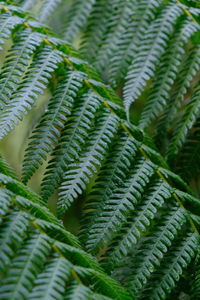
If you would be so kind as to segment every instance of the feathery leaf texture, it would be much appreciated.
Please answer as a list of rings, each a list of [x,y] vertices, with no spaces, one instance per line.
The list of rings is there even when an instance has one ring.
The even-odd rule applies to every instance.
[[[152,90],[161,86],[160,90],[161,98],[157,94],[155,98],[151,95],[141,120],[141,126],[148,129],[147,119],[149,124],[152,124],[155,118],[161,114],[170,98],[168,95],[173,89],[173,84],[179,73],[179,65],[183,60],[184,52],[187,52],[192,44],[196,50],[198,48],[198,44],[193,37],[198,36],[199,26],[198,17],[200,13],[199,6],[188,7],[186,2],[172,0],[168,1],[156,0],[144,0],[140,1],[132,0],[106,0],[100,1],[96,0],[84,1],[76,0],[71,4],[62,5],[63,9],[66,7],[66,13],[61,17],[66,24],[65,29],[64,37],[67,41],[71,41],[78,36],[81,40],[81,50],[85,56],[101,73],[105,81],[111,83],[113,87],[122,89],[127,113],[128,116],[130,108],[134,102],[141,98],[145,89],[152,94]],[[182,31],[183,36],[176,40],[180,25],[184,25],[185,21],[188,22],[188,28]],[[148,108],[151,102],[154,98],[154,104],[150,112],[150,117],[148,121]],[[167,54],[172,61],[168,67]],[[169,49],[172,45],[173,50],[170,57]],[[47,13],[51,14],[51,9],[46,9]],[[160,74],[164,77],[161,84]],[[192,66],[193,72],[196,67]]]
[[[1,8],[5,18],[17,17],[21,20],[9,27],[9,32],[3,39],[13,39],[13,44],[2,69],[8,75],[9,81],[4,91],[0,116],[0,138],[4,137],[40,99],[40,95],[51,84],[52,96],[44,113],[33,131],[27,148],[23,165],[23,181],[27,182],[42,163],[50,156],[42,183],[41,199],[32,193],[21,183],[9,176],[7,166],[0,176],[2,199],[0,211],[3,217],[0,230],[3,276],[0,298],[7,299],[18,299],[23,294],[26,299],[68,299],[75,297],[82,299],[131,299],[124,290],[110,277],[105,275],[92,257],[81,249],[73,235],[67,232],[56,217],[52,215],[44,205],[55,190],[59,190],[57,210],[59,218],[63,216],[75,201],[80,201],[84,207],[80,236],[83,245],[87,251],[97,256],[102,265],[112,276],[118,278],[130,290],[132,298],[167,299],[193,261],[199,246],[198,239],[200,204],[196,198],[189,194],[189,188],[180,177],[169,170],[165,161],[156,149],[152,140],[140,129],[125,120],[125,115],[119,99],[111,88],[101,82],[98,74],[78,54],[72,47],[61,40],[50,35],[48,30],[16,8],[10,5]],[[174,78],[168,81],[164,76],[159,76],[158,81],[167,86],[165,92],[169,98],[171,86],[176,80],[174,73],[178,74],[178,69],[174,69],[172,55],[177,57],[177,65],[181,64],[179,58],[183,53],[180,49],[198,29],[197,25],[189,22],[188,17],[183,16],[180,6],[173,3],[153,8],[152,21],[145,35],[144,44],[140,44],[138,36],[138,48],[133,59],[134,68],[129,68],[128,80],[125,84],[128,100],[126,108],[141,95],[147,83],[156,73],[162,74],[159,62],[171,58],[167,69],[164,62],[165,75],[169,73]],[[184,120],[178,128],[175,152],[180,150],[193,126],[198,121],[199,103],[199,89],[198,84],[192,99],[187,102]],[[114,14],[112,28],[121,28]],[[29,51],[24,52],[22,40],[26,41]],[[119,14],[125,15],[126,9],[122,4]],[[185,19],[179,27],[176,23],[178,19]],[[171,41],[173,46],[170,50],[165,51]],[[106,52],[105,61],[109,60],[109,52]],[[178,29],[174,38],[175,24]],[[118,34],[112,37],[117,42]],[[5,165],[3,161],[0,165],[3,170]],[[38,256],[43,262],[38,264]],[[133,79],[137,73],[137,80]]]
[[[1,217],[0,232],[0,238],[1,242],[0,251],[1,278],[0,291],[0,299],[71,299],[73,293],[78,295],[82,289],[81,299],[88,299],[88,295],[95,299],[95,294],[99,292],[99,298],[106,299],[131,299],[123,288],[105,274],[98,265],[94,258],[87,254],[81,249],[77,240],[73,235],[66,231],[59,221],[49,212],[47,208],[41,205],[41,201],[37,196],[33,194],[34,200],[19,196],[21,184],[19,182],[19,192],[18,189],[18,182],[10,177],[1,174],[1,187],[0,192],[1,204],[0,213]],[[9,189],[8,181],[16,185],[15,193]],[[88,282],[95,286],[95,292],[91,286]]]
[[[177,127],[175,130],[174,135],[169,146],[168,153],[167,153],[169,161],[170,160],[174,158],[182,147],[186,139],[187,135],[189,131],[193,126],[199,117],[200,115],[200,87],[198,86],[194,91],[194,93],[191,99],[185,106],[184,113],[180,121],[178,122]]]

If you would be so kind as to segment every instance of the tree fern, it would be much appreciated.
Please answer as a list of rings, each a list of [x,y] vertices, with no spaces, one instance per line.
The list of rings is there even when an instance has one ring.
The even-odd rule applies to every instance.
[[[93,62],[105,75],[103,80],[112,82],[121,95],[120,85],[124,79],[125,111],[121,104],[121,100],[110,87],[103,83],[95,70],[68,44],[56,37],[46,28],[16,6],[1,4],[2,26],[2,40],[9,49],[3,64],[1,76],[3,94],[0,118],[0,135],[2,139],[41,99],[40,95],[48,88],[51,94],[47,107],[30,135],[31,140],[27,147],[23,167],[22,179],[26,184],[45,159],[47,165],[41,186],[41,199],[13,177],[3,160],[0,164],[1,198],[0,211],[2,218],[0,230],[2,275],[0,293],[1,299],[74,299],[166,299],[187,273],[195,266],[199,244],[199,201],[180,177],[172,172],[154,144],[153,139],[125,118],[131,114],[129,109],[133,102],[143,97],[143,93],[150,93],[145,120],[145,128],[168,109],[174,86],[178,88],[179,70],[183,70],[183,63],[192,49],[196,52],[195,41],[198,37],[199,25],[193,22],[180,5],[172,1],[168,3],[151,1],[149,7],[144,0],[141,23],[147,29],[143,40],[137,13],[131,14],[141,6],[133,2],[121,2],[118,11],[113,12],[119,2],[115,1],[103,12],[105,3],[76,1],[71,5],[67,39],[73,39],[83,24],[87,25],[87,17],[93,25],[95,15],[103,16],[103,21],[96,37],[98,42],[90,52],[98,50],[98,56]],[[182,147],[186,144],[194,126],[198,128],[199,108],[198,79],[192,97],[185,101],[185,91],[180,93],[180,99],[175,115],[183,109],[183,117],[176,129],[172,128],[173,136],[169,141],[168,158],[177,160]],[[138,36],[125,37],[126,43],[135,50],[127,59],[131,64],[122,62],[114,71],[113,79],[108,80],[110,71],[107,67],[112,55],[129,24],[127,17],[135,16],[134,26],[139,29]],[[61,220],[76,200],[85,210],[81,220],[80,240],[86,251],[95,255],[110,277],[103,272],[94,258],[82,250],[77,239],[63,227]],[[58,197],[56,208],[59,220],[47,209],[48,198],[58,189]],[[194,64],[188,72],[183,71],[187,89],[192,77],[198,73],[198,60],[195,55]],[[94,32],[85,30],[83,48],[88,47],[87,38],[95,39]],[[113,277],[125,285],[131,296],[115,281]],[[124,73],[123,78],[116,77],[121,67]],[[126,55],[123,46],[121,56]],[[83,10],[83,20],[79,15]],[[165,96],[168,102],[163,104]],[[122,16],[123,22],[117,19]],[[197,293],[198,287],[192,293]]]

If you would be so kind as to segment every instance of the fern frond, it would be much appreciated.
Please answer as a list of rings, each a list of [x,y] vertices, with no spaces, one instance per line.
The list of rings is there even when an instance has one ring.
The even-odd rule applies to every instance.
[[[58,220],[53,217],[46,207],[41,207],[39,199],[35,199],[35,202],[17,195],[5,187],[1,191],[2,196],[6,192],[5,202],[8,204],[0,207],[4,217],[1,219],[0,232],[0,238],[1,242],[0,251],[1,274],[0,295],[1,299],[13,300],[22,299],[66,299],[69,293],[67,287],[72,289],[75,283],[82,285],[85,289],[90,291],[91,297],[95,297],[98,290],[103,299],[114,299],[130,299],[125,290],[118,285],[115,281],[104,274],[94,259],[82,250],[74,238],[75,243],[71,239],[71,243],[63,240],[63,235],[69,235]],[[55,236],[49,236],[48,232],[55,229],[60,233]],[[95,292],[92,286],[88,286],[88,283],[92,281],[95,286]],[[16,184],[9,176],[7,180]],[[2,185],[5,182],[0,179]],[[45,214],[47,220],[43,219]],[[78,268],[83,270],[78,272]],[[83,299],[88,299],[86,295]]]
[[[52,16],[51,15],[60,3],[62,3],[63,0],[45,0],[42,6],[39,17],[39,21],[43,23],[47,21],[48,17]],[[26,9],[29,9],[25,7],[23,7]]]
[[[3,109],[2,114],[11,106],[11,112],[8,116],[7,124],[18,118],[23,107],[23,113],[28,110],[22,106],[32,107],[41,92],[45,90],[51,78],[55,77],[51,90],[53,94],[48,107],[33,135],[33,144],[29,145],[28,158],[23,165],[28,180],[48,153],[50,157],[42,186],[42,200],[17,181],[4,174],[0,174],[0,182],[4,189],[1,198],[4,198],[0,211],[3,216],[0,230],[4,231],[2,247],[3,259],[2,264],[3,268],[2,297],[7,298],[13,290],[12,282],[18,282],[14,277],[10,283],[9,278],[15,271],[14,261],[18,264],[18,255],[25,244],[27,253],[29,249],[29,241],[39,235],[44,236],[50,248],[46,255],[40,271],[36,272],[30,284],[32,290],[25,290],[25,298],[66,298],[69,290],[73,296],[75,283],[85,287],[82,295],[88,291],[90,299],[109,297],[113,299],[130,299],[123,290],[112,278],[105,275],[95,260],[80,248],[79,244],[72,235],[66,232],[59,220],[42,205],[53,192],[61,187],[59,198],[60,214],[64,214],[73,201],[80,200],[85,208],[81,231],[81,240],[88,252],[94,253],[105,267],[112,266],[108,271],[117,278],[117,271],[122,272],[121,281],[130,274],[123,265],[127,262],[129,271],[133,273],[137,269],[141,280],[137,291],[138,297],[143,297],[143,292],[152,294],[154,274],[156,282],[160,278],[157,288],[163,291],[163,299],[169,295],[165,288],[166,274],[179,268],[180,257],[175,250],[178,242],[182,245],[182,249],[197,249],[196,239],[185,248],[185,241],[183,236],[196,235],[199,224],[199,201],[190,195],[187,185],[175,174],[169,170],[166,163],[154,145],[152,139],[141,130],[125,120],[123,108],[119,104],[120,100],[111,88],[102,83],[98,75],[76,52],[71,46],[52,36],[46,28],[29,18],[27,14],[7,5],[11,15],[19,14],[23,21],[21,26],[16,26],[11,32],[8,39],[18,36],[28,26],[27,32],[37,33],[42,41],[33,52],[27,69],[23,74],[18,86]],[[150,39],[141,44],[136,55],[137,60],[143,52],[144,59],[138,73],[142,83],[136,98],[143,92],[148,80],[155,75],[156,69],[160,67],[160,59],[166,55],[166,48],[174,38],[175,28],[185,26],[183,20],[188,20],[178,5],[171,1],[168,6],[164,3],[153,10],[152,20],[146,36]],[[195,251],[192,251],[181,270],[181,275],[195,255]],[[128,281],[134,299],[136,287],[132,285],[133,277]],[[36,158],[30,166],[31,152],[36,153]],[[180,279],[178,276],[169,287],[170,291]],[[144,79],[141,74],[148,64],[148,69]],[[99,33],[106,41],[105,31]],[[24,267],[29,275],[29,264]],[[189,109],[197,106],[193,101]],[[191,35],[189,30],[184,38]],[[194,26],[189,22],[189,29]],[[174,45],[172,50],[177,54]],[[146,271],[143,276],[143,267]],[[113,10],[114,4],[109,9]]]
[[[115,6],[115,2],[118,1],[108,0],[103,0],[101,1],[95,1],[93,8],[90,15],[89,15],[86,28],[83,34],[83,41],[81,47],[82,52],[87,59],[91,62],[92,62],[96,59],[96,55],[98,50],[101,46],[101,44],[105,37],[108,30],[113,7]]]
[[[73,41],[74,38],[79,31],[84,28],[85,24],[86,26],[87,19],[90,13],[95,2],[95,0],[91,0],[85,1],[78,0],[73,3],[67,13],[66,20],[63,32],[63,37],[69,42]]]
[[[38,0],[24,0],[22,4],[22,8],[25,10],[29,10],[30,9],[36,4]]]
[[[119,83],[124,80],[124,76],[126,75],[129,65],[133,59],[134,56],[136,55],[137,47],[143,38],[148,28],[155,16],[160,5],[162,1],[154,0],[143,0],[141,1],[135,1],[134,7],[130,8],[131,12],[131,16],[129,16],[129,20],[126,16],[121,22],[125,30],[120,36],[116,42],[115,49],[114,48],[115,55],[110,58],[110,64],[108,70],[109,76],[109,82],[114,86],[118,86]]]
[[[184,59],[182,63],[177,77],[175,83],[175,88],[170,91],[170,99],[165,110],[161,116],[156,128],[155,140],[159,147],[163,147],[164,141],[166,141],[167,134],[170,129],[170,127],[176,118],[179,111],[184,102],[189,89],[195,80],[195,78],[200,70],[200,51],[198,46],[196,46],[191,49]]]
[[[1,116],[0,125],[1,126],[0,133],[0,139],[2,139],[8,132],[14,128],[15,124],[18,124],[19,120],[21,120],[23,115],[27,113],[27,110],[30,110],[38,96],[38,94],[41,94],[45,88],[51,76],[51,73],[56,69],[59,62],[61,62],[61,54],[58,50],[53,50],[51,46],[44,46],[43,51],[39,52],[34,58],[23,80],[18,88],[12,96],[9,103],[5,105],[3,112],[1,112]]]
[[[184,54],[184,47],[194,33],[198,31],[200,27],[193,23],[189,22],[191,21],[186,21],[178,31],[173,38],[169,46],[169,50],[165,52],[161,59],[159,67],[155,74],[155,78],[151,88],[149,96],[146,104],[142,112],[140,121],[139,122],[139,127],[143,128],[147,128],[165,109],[169,100],[170,96],[170,92],[178,73],[179,67],[182,61]]]
[[[2,49],[2,45],[4,44],[6,39],[8,39],[10,35],[13,28],[15,28],[15,26],[23,22],[23,21],[24,20],[17,16],[13,16],[10,12],[3,12],[5,13],[1,13],[0,18],[0,49]]]
[[[200,296],[200,270],[199,261],[196,266],[195,270],[194,285],[192,287],[192,292],[191,296],[193,300],[198,299]]]
[[[184,236],[182,240],[178,240],[176,244],[172,248],[172,253],[167,255],[164,259],[159,271],[153,275],[152,281],[154,288],[146,289],[144,296],[140,298],[145,300],[146,294],[153,299],[165,299],[170,293],[175,286],[177,281],[178,281],[183,273],[184,269],[189,265],[191,261],[194,256],[196,249],[197,244],[198,246],[198,237],[193,233],[189,233]]]
[[[198,176],[200,171],[199,169],[200,161],[200,142],[199,144],[200,136],[200,117],[194,125],[191,131],[188,135],[186,140],[178,156],[175,165],[176,163],[176,169],[177,171],[187,182],[193,179],[195,180]]]
[[[3,156],[2,158],[0,154],[0,173],[2,173],[11,177],[16,178],[16,176],[13,171],[12,169],[8,164],[3,158]]]
[[[101,42],[101,44],[97,51],[95,55],[94,65],[98,71],[102,73],[105,71],[106,67],[110,60],[113,55],[118,48],[117,44],[120,39],[125,33],[127,29],[128,24],[130,24],[130,18],[132,18],[133,12],[131,8],[135,6],[136,2],[135,0],[127,1],[129,2],[116,0],[112,3],[112,13],[109,18],[107,28],[107,32],[105,37]]]
[[[159,264],[165,254],[171,245],[173,240],[181,229],[186,221],[186,218],[183,211],[180,209],[170,212],[169,215],[162,216],[161,223],[155,229],[152,235],[145,237],[145,242],[141,245],[132,259],[132,266],[134,266],[133,270],[129,277],[127,285],[130,285],[130,289],[132,290],[133,294],[137,295],[142,289],[144,287],[151,275]]]
[[[12,47],[9,51],[4,63],[0,76],[1,101],[5,105],[9,103],[11,98],[13,94],[17,89],[22,80],[23,77],[30,63],[33,54],[37,47],[42,41],[37,33],[32,33],[30,29],[25,29],[24,31],[20,32],[19,37],[17,34]]]
[[[140,145],[135,140],[131,139],[126,132],[123,132],[111,148],[112,150],[109,155],[106,159],[104,164],[100,169],[94,184],[85,204],[85,209],[86,213],[85,220],[89,229],[93,220],[94,210],[93,212],[95,206],[95,214],[98,215],[101,213],[101,210],[106,202],[117,186],[125,180],[131,165],[135,159],[138,150],[137,146]]]
[[[123,234],[122,239],[118,241],[118,237],[113,243],[114,247],[110,246],[110,249],[108,253],[108,263],[111,268],[118,264],[124,257],[128,255],[129,252],[133,245],[137,243],[141,237],[148,229],[152,221],[156,216],[158,209],[163,206],[164,203],[172,197],[172,192],[170,186],[169,186],[161,180],[157,180],[157,182],[153,184],[146,196],[136,208],[137,212],[135,216],[131,217],[127,224],[122,229]]]
[[[37,126],[33,131],[31,138],[32,140],[27,147],[24,161],[23,178],[22,178],[25,183],[28,181],[35,171],[43,162],[46,158],[49,151],[52,151],[57,143],[60,136],[60,132],[64,127],[65,122],[70,115],[73,107],[74,101],[77,96],[78,92],[81,87],[84,77],[83,73],[76,71],[68,71],[58,86],[52,98],[50,99],[47,110],[43,115],[40,122]],[[34,159],[34,165],[32,162]]]
[[[186,105],[184,114],[179,122],[175,131],[168,150],[167,154],[169,161],[172,161],[180,150],[182,146],[186,139],[187,135],[189,131],[193,126],[200,114],[200,89],[198,86],[195,90],[193,95],[191,99]]]
[[[68,166],[69,170],[64,174],[62,185],[61,183],[58,205],[58,210],[60,215],[68,209],[73,201],[85,190],[87,185],[98,169],[101,165],[104,159],[110,145],[117,131],[119,124],[117,117],[113,114],[105,113],[96,121],[95,125],[95,129],[91,136],[89,136],[89,142],[84,151],[79,157],[78,161]]]
[[[94,121],[96,111],[100,105],[100,99],[95,93],[91,92],[82,96],[77,102],[76,108],[72,111],[71,116],[62,133],[61,138],[59,144],[55,149],[53,153],[54,158],[50,161],[48,166],[47,171],[42,184],[42,194],[43,198],[47,197],[60,185],[63,172],[65,172],[69,163],[78,158],[83,146],[86,142],[90,131]]]
[[[86,243],[86,248],[93,253],[99,252],[99,248],[103,248],[103,247],[120,228],[125,221],[128,216],[133,212],[137,203],[141,196],[142,192],[153,174],[153,165],[149,162],[141,159],[135,167],[134,172],[130,176],[121,186],[115,190],[108,201],[104,203],[100,216],[95,216],[92,224],[88,230],[87,238]]]
[[[137,54],[134,58],[129,68],[128,72],[126,76],[126,82],[124,88],[124,99],[127,113],[129,110],[130,106],[141,94],[143,90],[147,83],[147,81],[151,79],[155,72],[156,66],[159,62],[161,56],[164,52],[168,43],[171,34],[177,21],[177,19],[181,14],[181,9],[175,4],[164,8],[159,17],[150,26],[146,34],[143,39],[143,43],[139,47]]]

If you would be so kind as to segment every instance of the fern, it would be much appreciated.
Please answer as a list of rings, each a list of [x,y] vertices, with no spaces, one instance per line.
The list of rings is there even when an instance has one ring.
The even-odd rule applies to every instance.
[[[24,168],[23,181],[26,182],[31,177],[35,170],[43,161],[46,157],[45,153],[53,149],[57,143],[58,139],[60,135],[58,128],[63,128],[65,123],[67,119],[71,114],[71,110],[73,105],[74,99],[78,92],[81,87],[82,82],[84,77],[81,72],[74,71],[69,71],[61,83],[58,87],[54,95],[49,102],[48,111],[43,115],[41,120],[37,127],[34,131],[33,140],[29,143],[28,150],[24,162]],[[39,145],[37,138],[39,135],[41,137]],[[35,163],[32,165],[33,154]]]
[[[90,296],[94,299],[96,294],[91,288],[83,283],[91,280],[96,287],[103,294],[98,297],[105,295],[105,299],[130,299],[124,290],[117,285],[114,281],[106,276],[92,258],[81,249],[75,237],[65,230],[59,221],[49,212],[47,208],[41,205],[41,201],[38,197],[27,190],[27,196],[30,192],[31,197],[25,199],[22,195],[21,188],[26,192],[26,188],[17,181],[6,175],[1,174],[1,207],[0,212],[2,217],[0,228],[1,248],[1,274],[2,278],[0,288],[1,299],[17,299],[21,298],[26,299],[56,299],[58,298],[63,299],[72,293],[67,289],[74,290],[74,285],[87,291]],[[87,295],[85,292],[80,299],[87,299]],[[10,183],[15,190],[9,188]],[[68,289],[65,288],[68,284]]]
[[[200,109],[199,92],[199,86],[194,92],[193,98],[186,104],[185,112],[183,116],[183,118],[177,127],[175,134],[174,132],[174,136],[172,139],[168,152],[169,160],[171,156],[176,155],[179,150],[182,146],[186,138],[188,131],[192,128],[200,113]]]
[[[169,51],[166,51],[161,61],[161,65],[158,69],[155,78],[160,78],[155,80],[155,84],[153,84],[150,93],[148,101],[142,113],[139,125],[142,129],[148,127],[151,122],[154,121],[159,114],[163,112],[169,101],[169,93],[176,77],[184,54],[184,45],[185,41],[188,41],[189,37],[193,35],[195,31],[199,28],[194,24],[186,22],[184,25],[184,22],[181,29],[173,39],[169,47]],[[180,86],[183,88],[183,85]]]
[[[22,180],[26,184],[45,160],[46,168],[41,185],[41,199],[13,177],[3,160],[0,164],[1,196],[0,212],[2,216],[0,235],[2,239],[1,248],[2,278],[0,291],[2,299],[59,299],[167,299],[195,264],[199,246],[199,224],[200,204],[184,181],[171,171],[150,137],[144,131],[127,121],[121,100],[110,87],[103,83],[97,73],[70,45],[56,37],[46,28],[16,6],[1,4],[2,30],[2,40],[9,49],[3,64],[0,83],[2,90],[0,121],[0,138],[6,136],[41,99],[41,95],[48,87],[51,95],[46,109],[31,132],[24,159]],[[199,107],[199,89],[197,80],[192,98],[185,102],[186,91],[198,73],[197,49],[194,42],[198,35],[199,26],[187,16],[181,6],[173,1],[165,2],[155,1],[138,3],[130,1],[128,7],[126,1],[114,1],[104,12],[105,2],[85,2],[75,1],[69,11],[67,39],[74,39],[82,25],[92,26],[96,15],[103,16],[96,38],[97,43],[91,50],[92,56],[97,49],[98,54],[93,63],[107,78],[110,71],[107,67],[112,55],[129,24],[129,17],[134,17],[134,27],[139,29],[137,36],[125,36],[125,44],[119,50],[123,58],[126,43],[135,51],[118,64],[110,81],[118,88],[124,78],[125,111],[129,117],[132,103],[141,98],[146,91],[149,96],[146,107],[139,122],[142,128],[146,128],[160,116],[169,113],[172,93],[177,88],[177,105],[174,113],[175,117],[183,110],[177,130],[173,128],[173,137],[168,140],[169,147],[168,156],[170,163],[179,159],[178,155],[189,140],[194,128],[198,133]],[[80,232],[80,240],[87,253],[83,251],[75,237],[64,229],[61,221],[76,200],[83,208]],[[47,209],[48,198],[58,190],[56,208],[58,219]],[[85,30],[83,48],[88,47],[95,36],[92,28]],[[89,253],[96,256],[104,269],[110,276],[106,275],[93,257]],[[188,55],[192,48],[195,54],[191,64]],[[185,79],[183,91],[179,84],[179,76]],[[182,66],[186,58],[191,69],[187,70]],[[116,278],[127,288],[127,292],[112,278]],[[121,67],[123,71],[122,79],[116,77]],[[141,21],[137,14],[141,4]],[[23,1],[25,7],[29,2]],[[198,286],[193,293],[198,292]]]

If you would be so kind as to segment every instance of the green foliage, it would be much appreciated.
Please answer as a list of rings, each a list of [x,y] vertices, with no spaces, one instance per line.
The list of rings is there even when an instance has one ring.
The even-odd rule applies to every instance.
[[[6,175],[1,174],[0,205],[1,225],[0,223],[1,257],[0,261],[1,269],[1,274],[0,295],[1,299],[80,299],[88,299],[88,296],[95,300],[97,290],[100,294],[97,296],[101,299],[111,299],[130,299],[128,295],[116,282],[103,273],[94,258],[84,252],[81,248],[76,238],[64,229],[63,225],[50,213],[48,209],[41,204],[41,199],[32,193],[30,197],[25,198],[20,195],[21,184],[17,181]],[[9,189],[8,182],[16,185],[16,190]]]
[[[172,0],[168,1],[162,0],[125,0],[78,1],[55,2],[60,19],[66,24],[62,37],[67,41],[76,41],[76,45],[80,45],[80,49],[88,61],[93,64],[100,73],[104,81],[112,85],[123,98],[128,119],[138,124],[140,128],[154,135],[156,143],[173,168],[187,179],[185,169],[175,168],[180,160],[180,154],[183,150],[183,141],[176,140],[180,147],[175,151],[171,149],[173,157],[173,165],[168,154],[168,146],[174,143],[177,127],[177,120],[181,120],[184,113],[182,107],[194,97],[193,92],[199,86],[199,44],[200,14],[198,1]],[[49,17],[48,25],[55,18],[51,12],[51,4],[48,0],[49,7],[46,11]],[[196,176],[188,177],[188,183],[194,182]],[[61,13],[65,7],[67,14]],[[187,133],[185,139],[190,140]],[[28,1],[23,1],[25,6]],[[178,127],[185,125],[181,123]],[[182,137],[177,135],[177,139]]]
[[[200,203],[191,189],[179,176],[171,171],[159,151],[165,152],[169,164],[189,182],[200,172],[196,166],[199,161],[199,110],[200,106],[198,81],[199,65],[199,47],[197,43],[200,26],[191,18],[189,10],[174,1],[128,1],[74,1],[68,10],[64,38],[68,41],[74,40],[82,28],[83,35],[81,48],[89,62],[84,61],[71,45],[56,37],[45,27],[30,17],[22,8],[32,8],[36,3],[41,6],[39,21],[50,20],[53,10],[63,1],[45,1],[41,2],[19,1],[21,8],[1,3],[0,41],[8,48],[0,75],[1,102],[0,119],[0,138],[5,137],[41,99],[41,95],[48,89],[51,96],[30,134],[23,163],[22,181],[26,184],[42,164],[47,164],[41,185],[41,199],[16,179],[4,161],[0,160],[1,201],[0,212],[2,216],[0,231],[2,260],[2,269],[0,295],[1,299],[128,299],[172,299],[175,288],[178,300],[181,295],[184,278],[196,272],[189,282],[195,282],[191,297],[198,295],[199,285],[198,256],[199,247]],[[81,243],[87,252],[83,251],[75,237],[63,228],[62,220],[74,203],[79,203],[83,211],[79,235]],[[132,124],[131,109],[133,102],[148,98],[141,115],[138,127]],[[48,199],[57,191],[59,196],[56,205],[57,218],[47,209]],[[90,63],[96,67],[106,83],[110,83],[124,98],[125,110],[113,89],[103,82]],[[107,275],[101,269],[95,259],[89,253],[96,256]],[[145,133],[146,128],[153,133],[153,139]],[[124,290],[113,278],[117,279],[128,291]],[[186,177],[189,165],[191,169],[190,176]],[[182,165],[185,160],[189,164]]]

